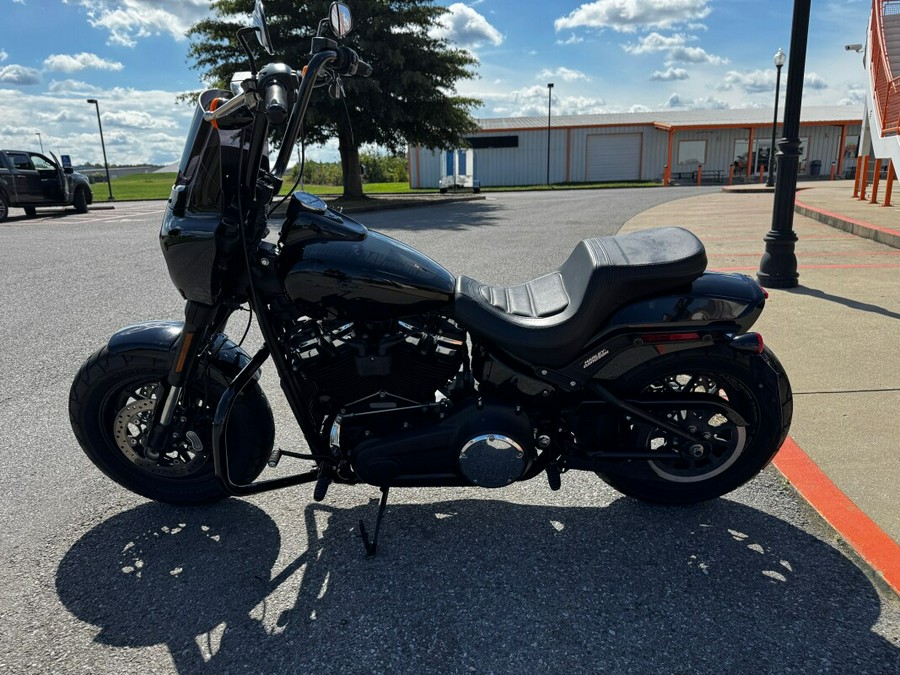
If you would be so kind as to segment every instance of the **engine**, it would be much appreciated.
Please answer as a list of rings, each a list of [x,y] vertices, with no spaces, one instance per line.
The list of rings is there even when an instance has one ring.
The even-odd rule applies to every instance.
[[[434,402],[438,391],[447,392],[448,382],[457,377],[466,358],[466,333],[453,322],[440,316],[432,318],[400,321],[355,323],[301,322],[288,340],[292,367],[303,383],[308,399],[313,402],[319,419],[341,413],[383,411]]]
[[[292,366],[304,388],[314,418],[320,420],[334,450],[350,462],[354,474],[341,477],[381,486],[479,485],[485,487],[503,487],[525,475],[536,457],[534,434],[528,416],[519,407],[481,396],[465,383],[467,355],[466,333],[450,320],[438,317],[378,323],[332,323],[308,320],[299,323],[289,339]]]

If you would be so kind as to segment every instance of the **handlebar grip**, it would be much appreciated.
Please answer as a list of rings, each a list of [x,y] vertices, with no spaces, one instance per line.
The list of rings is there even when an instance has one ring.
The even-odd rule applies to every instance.
[[[372,75],[373,69],[371,65],[360,59],[357,63],[357,67],[356,74],[364,77],[368,77]]]
[[[265,112],[269,123],[277,126],[282,124],[286,121],[288,114],[287,93],[284,87],[276,81],[272,81],[266,86],[264,99],[265,105]]]

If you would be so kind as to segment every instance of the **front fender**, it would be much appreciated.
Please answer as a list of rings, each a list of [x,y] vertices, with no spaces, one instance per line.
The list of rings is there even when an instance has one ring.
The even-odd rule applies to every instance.
[[[111,336],[106,346],[110,353],[119,354],[130,352],[153,353],[168,353],[174,357],[176,343],[183,327],[183,322],[171,321],[147,321],[121,329]],[[212,360],[228,378],[234,378],[252,358],[243,349],[223,334],[218,334],[213,339],[208,351],[213,356]],[[261,371],[257,371],[253,379],[258,379]]]

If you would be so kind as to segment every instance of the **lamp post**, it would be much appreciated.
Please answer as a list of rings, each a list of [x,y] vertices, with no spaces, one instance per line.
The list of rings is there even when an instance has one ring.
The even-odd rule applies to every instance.
[[[792,228],[797,177],[801,153],[800,128],[800,116],[808,37],[811,0],[795,0],[789,59],[791,64],[786,89],[786,97],[783,129],[784,137],[779,141],[778,164],[774,198],[772,228],[765,237],[765,251],[760,262],[757,278],[762,285],[771,288],[793,288],[798,286],[797,260],[795,253],[796,235]]]
[[[99,109],[98,99],[87,99],[87,102],[95,105],[97,116],[102,149],[109,193],[109,201],[114,201],[111,185],[111,181],[105,147],[102,129],[102,124]]]
[[[552,95],[552,89],[555,85],[552,83],[547,83],[548,91],[548,114],[547,129],[548,133],[547,148],[547,175],[546,184],[550,186],[550,153],[551,131],[551,117]]]
[[[38,135],[39,139],[39,142],[41,150],[41,154],[45,153],[44,152],[42,141],[41,133],[39,132],[35,132],[35,135]]]
[[[774,172],[775,148],[778,117],[778,108],[780,89],[781,70],[786,60],[786,55],[780,47],[773,60],[777,71],[773,125],[772,130],[772,140],[770,148],[769,161],[769,173],[767,183],[767,187],[774,187]]]

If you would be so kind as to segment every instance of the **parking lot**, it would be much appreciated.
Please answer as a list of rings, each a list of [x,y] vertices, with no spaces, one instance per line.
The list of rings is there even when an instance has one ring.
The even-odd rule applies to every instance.
[[[68,387],[80,364],[118,328],[147,319],[181,319],[182,301],[169,281],[157,239],[163,202],[133,202],[79,214],[48,210],[29,220],[16,209],[0,227],[0,248],[4,253],[0,302],[6,313],[0,325],[0,483],[6,496],[0,517],[0,673],[169,673],[284,672],[307,673],[746,673],[900,673],[900,603],[772,468],[726,498],[688,508],[655,507],[622,497],[590,474],[565,473],[561,491],[552,492],[543,478],[493,491],[473,489],[393,490],[376,559],[365,559],[356,524],[375,520],[377,488],[334,486],[323,503],[312,502],[312,487],[301,487],[201,508],[182,509],[149,502],[110,483],[83,455],[70,431],[67,412]],[[479,202],[359,215],[360,221],[425,251],[452,271],[497,284],[512,284],[555,268],[581,238],[615,233],[627,219],[651,206],[712,188],[500,194]],[[275,411],[279,446],[295,450],[303,445],[271,367],[264,368],[263,385]],[[248,352],[260,345],[257,331],[250,330]],[[240,336],[246,316],[236,318],[231,333]]]

